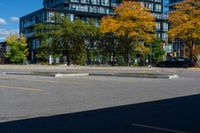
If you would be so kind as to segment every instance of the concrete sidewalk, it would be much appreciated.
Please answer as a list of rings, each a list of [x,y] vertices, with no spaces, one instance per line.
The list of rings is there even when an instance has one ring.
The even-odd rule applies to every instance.
[[[178,77],[177,72],[182,71],[188,71],[188,69],[167,68],[147,67],[121,67],[115,66],[117,67],[101,66],[72,66],[60,65],[56,66],[42,65],[0,65],[0,73],[5,73],[10,74],[14,73],[18,74],[31,73],[28,75],[38,75],[36,74],[34,73],[40,73],[39,75],[52,75],[52,72],[55,76],[56,77],[60,77],[69,76],[69,74],[73,75],[75,74],[76,76],[84,73],[84,75],[86,74],[92,76],[108,76],[127,77],[146,78],[166,78],[171,79],[171,76],[176,75],[176,77]]]
[[[166,72],[183,71],[187,71],[200,70],[199,68],[187,68],[189,69],[181,68],[168,68],[150,67],[129,67],[123,66],[125,67],[117,66],[112,67],[108,66],[75,66],[57,65],[58,66],[50,65],[0,65],[0,70],[20,70],[24,71],[39,70],[59,70],[64,71],[68,70],[81,71],[115,71],[147,71],[160,72],[164,71]]]

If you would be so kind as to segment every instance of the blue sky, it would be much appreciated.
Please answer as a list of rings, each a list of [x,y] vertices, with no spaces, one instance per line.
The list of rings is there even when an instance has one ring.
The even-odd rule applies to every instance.
[[[13,33],[17,33],[19,30],[19,18],[23,16],[39,9],[43,7],[42,6],[43,0],[0,0],[0,41],[4,40],[9,34]]]

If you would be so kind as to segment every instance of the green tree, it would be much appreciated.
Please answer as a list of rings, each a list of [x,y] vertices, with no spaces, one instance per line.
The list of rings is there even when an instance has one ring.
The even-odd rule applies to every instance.
[[[40,45],[37,49],[37,55],[35,55],[39,58],[43,58],[41,59],[48,58],[50,52],[49,45],[50,31],[49,33],[50,29],[49,24],[47,23],[38,23],[40,24],[36,24],[34,28],[35,33],[35,37],[40,41]]]
[[[11,62],[16,63],[25,63],[23,62],[27,59],[28,51],[26,39],[24,36],[24,35],[21,34],[19,38],[17,35],[10,35],[6,40],[7,45],[11,48],[10,49],[6,54],[6,55],[10,60]]]
[[[163,60],[163,55],[164,57],[165,52],[162,47],[162,41],[158,38],[154,41],[155,42],[151,44],[150,48],[151,52],[150,50],[150,56],[149,54],[150,58],[150,62],[153,66],[154,65]]]
[[[59,20],[54,19],[54,23],[40,23],[35,25],[34,29],[35,33],[35,37],[40,41],[40,45],[37,49],[37,57],[42,58],[48,58],[50,55],[55,56],[60,55],[61,51],[60,34],[61,36],[60,26],[57,22],[56,24],[57,21],[61,21]],[[57,17],[57,14],[56,15]]]
[[[98,49],[102,49],[102,52],[104,56],[108,57],[109,61],[110,66],[111,65],[115,65],[116,62],[115,61],[116,57],[119,52],[120,48],[119,50],[119,38],[115,35],[112,33],[104,33],[106,34],[102,34]]]
[[[97,45],[99,41],[101,36],[101,32],[100,31],[98,26],[97,28],[95,21],[91,19],[87,24],[86,22],[84,27],[86,27],[82,29],[84,29],[84,41],[86,52],[87,61],[86,61],[88,65],[91,63],[91,57],[94,56],[95,50],[94,48],[97,47],[94,45]]]
[[[41,44],[39,48],[38,49],[39,51],[38,56],[40,56],[43,58],[47,58],[50,54],[54,57],[65,56],[67,59],[67,63],[68,65],[72,63],[75,64],[79,65],[80,64],[84,64],[85,60],[85,54],[84,39],[83,35],[84,36],[86,29],[86,24],[83,22],[79,20],[73,21],[73,22],[66,18],[66,16],[62,16],[61,14],[54,14],[51,18],[51,22],[46,23],[42,23],[35,26],[34,30],[36,31],[36,37],[40,40]]]
[[[115,8],[115,16],[111,16],[105,17],[102,19],[100,28],[103,33],[109,33],[111,32],[122,39],[126,54],[125,58],[128,66],[130,63],[131,54],[132,50],[134,44],[135,45],[139,42],[151,43],[155,36],[155,19],[151,13],[144,7],[142,7],[140,2],[132,1],[125,2],[125,0],[119,7]]]
[[[200,1],[198,0],[186,0],[182,2],[177,4],[176,3],[175,10],[169,14],[169,19],[171,26],[169,32],[170,37],[172,40],[177,39],[183,40],[188,48],[189,48],[190,54],[190,58],[192,59],[194,55],[194,46],[200,44]]]
[[[60,37],[61,47],[61,51],[62,55],[66,57],[67,61],[67,65],[70,65],[71,59],[72,46],[73,41],[71,40],[74,28],[73,30],[73,21],[72,23],[69,19],[65,18],[62,18],[64,19],[61,19],[60,25],[60,29],[59,29],[61,33]]]
[[[84,42],[85,30],[86,26],[85,22],[84,22],[80,20],[77,20],[72,23],[72,27],[73,31],[70,36],[70,40],[72,45],[71,50],[71,54],[70,52],[71,58],[74,64],[79,65],[84,65],[86,62],[86,54]]]

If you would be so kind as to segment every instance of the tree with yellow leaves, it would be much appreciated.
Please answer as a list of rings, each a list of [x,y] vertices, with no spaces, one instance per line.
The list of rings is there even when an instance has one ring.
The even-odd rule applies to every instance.
[[[146,57],[149,53],[150,55],[150,48],[149,47],[145,47],[144,45],[139,43],[136,47],[135,49],[136,53],[140,55],[141,56],[140,61],[141,59],[140,64],[145,65],[146,59]]]
[[[132,1],[124,1],[120,6],[115,8],[115,15],[113,16],[107,16],[103,18],[102,19],[100,27],[101,32],[106,33],[112,33],[121,38],[122,38],[123,42],[122,42],[124,47],[126,51],[126,55],[125,59],[128,66],[130,63],[130,54],[133,50],[132,49],[133,45],[137,45],[139,41],[140,42],[146,43],[150,43],[154,40],[155,36],[155,19],[152,14],[148,11],[148,9],[142,6],[140,2]]]
[[[7,45],[11,48],[9,50],[6,54],[6,55],[10,60],[11,62],[16,63],[25,63],[23,62],[27,59],[28,51],[26,39],[24,36],[24,35],[21,34],[19,38],[17,35],[10,35],[6,40]]]
[[[171,28],[169,31],[170,38],[173,40],[175,39],[179,39],[184,41],[186,45],[189,49],[190,53],[190,57],[192,60],[194,55],[193,50],[194,46],[200,44],[200,1],[198,0],[186,0],[182,2],[175,5],[175,10],[171,12],[169,16],[169,20],[171,24]]]

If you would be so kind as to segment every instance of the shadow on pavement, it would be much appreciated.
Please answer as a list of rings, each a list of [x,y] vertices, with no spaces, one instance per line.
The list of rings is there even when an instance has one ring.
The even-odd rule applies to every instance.
[[[194,133],[200,133],[200,95],[191,95],[193,96],[188,96],[176,98],[157,101],[143,103],[123,106],[114,107],[89,111],[67,114],[46,117],[42,117],[16,121],[0,123],[0,132],[3,133],[187,133],[185,132]]]

